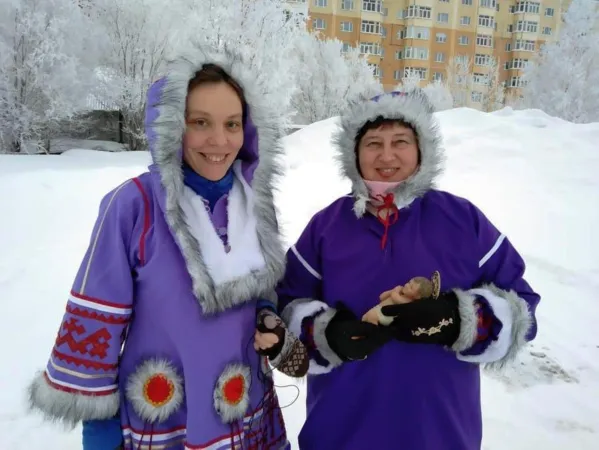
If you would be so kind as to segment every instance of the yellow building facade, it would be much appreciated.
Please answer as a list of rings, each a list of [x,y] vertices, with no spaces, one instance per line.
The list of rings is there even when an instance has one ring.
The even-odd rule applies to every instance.
[[[521,85],[522,70],[545,41],[556,39],[566,1],[556,0],[365,0],[293,0],[287,2],[297,8],[305,8],[309,18],[308,23],[309,30],[317,30],[324,36],[341,40],[346,48],[357,47],[366,54],[375,74],[387,90],[395,87],[409,73],[419,76],[423,85],[434,80],[446,78],[448,63],[460,57],[470,61],[474,92],[478,83],[483,83],[493,61],[498,63],[500,81],[505,83],[506,93],[515,93]],[[473,94],[472,103],[477,100]]]

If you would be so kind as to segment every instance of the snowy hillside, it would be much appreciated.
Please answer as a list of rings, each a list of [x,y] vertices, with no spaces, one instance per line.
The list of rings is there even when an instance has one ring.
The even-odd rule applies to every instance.
[[[573,125],[535,110],[513,111],[508,108],[489,115],[465,108],[439,113],[449,164],[440,187],[473,200],[513,242],[528,262],[527,278],[543,297],[538,310],[539,336],[518,365],[502,377],[484,377],[483,388],[485,430],[484,449],[492,450],[566,449],[595,450],[599,439],[599,308],[597,297],[599,290],[599,176],[599,124]],[[0,156],[0,284],[0,300],[6,317],[1,331],[3,369],[0,373],[0,449],[79,450],[81,431],[66,432],[25,413],[24,389],[32,374],[44,365],[49,354],[76,269],[86,247],[100,198],[112,187],[143,170],[149,161],[147,153],[105,153],[77,150],[58,156]],[[288,245],[295,240],[313,213],[347,191],[348,184],[339,179],[328,140],[337,120],[329,118],[286,137],[288,153],[284,162],[288,172],[276,197]],[[291,436],[297,435],[305,416],[304,408],[305,388],[301,385],[299,398],[284,411]],[[282,386],[279,391],[283,407],[293,402],[299,390]],[[279,377],[279,386],[291,384]]]

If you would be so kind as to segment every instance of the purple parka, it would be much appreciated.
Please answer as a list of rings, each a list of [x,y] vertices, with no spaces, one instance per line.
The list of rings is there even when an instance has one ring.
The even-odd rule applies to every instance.
[[[514,358],[523,346],[536,335],[535,310],[540,298],[524,279],[525,264],[508,239],[469,200],[435,189],[434,182],[441,172],[443,155],[440,132],[428,99],[418,90],[409,95],[386,94],[372,100],[351,104],[342,116],[334,141],[343,173],[352,183],[351,194],[338,199],[314,216],[287,255],[286,275],[278,290],[282,317],[310,349],[311,359],[307,387],[307,419],[299,435],[301,450],[379,450],[480,450],[482,435],[480,388],[480,366],[495,370]],[[417,276],[430,277],[437,270],[440,274],[442,291],[454,290],[459,300],[461,327],[459,337],[451,349],[440,346],[391,341],[364,360],[345,363],[330,349],[325,334],[326,327],[334,315],[336,302],[343,301],[359,318],[378,303],[380,294]],[[395,203],[399,210],[397,222],[390,226],[385,247],[381,245],[385,227],[375,216],[367,211],[368,191],[356,167],[355,140],[358,130],[367,122],[379,117],[404,120],[417,132],[421,163],[416,173],[393,190]],[[479,308],[489,311],[491,322],[479,334]]]
[[[166,74],[150,87],[147,100],[146,131],[153,162],[148,172],[127,181],[103,197],[89,246],[72,287],[65,314],[45,370],[36,376],[29,388],[30,404],[52,419],[72,423],[86,420],[111,418],[120,411],[125,449],[285,449],[289,446],[269,367],[252,347],[257,299],[277,300],[274,289],[284,272],[284,252],[280,241],[271,188],[279,169],[276,160],[281,150],[279,112],[270,107],[271,95],[261,77],[251,71],[245,61],[230,49],[197,46],[193,52],[168,64]],[[182,141],[188,82],[205,63],[218,64],[242,86],[248,106],[244,112],[244,144],[234,165],[235,181],[228,198],[228,247],[222,242],[203,200],[183,184]]]

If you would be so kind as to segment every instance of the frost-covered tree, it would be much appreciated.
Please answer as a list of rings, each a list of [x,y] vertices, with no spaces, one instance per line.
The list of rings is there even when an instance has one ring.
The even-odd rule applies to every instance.
[[[250,68],[258,73],[267,74],[270,88],[281,93],[276,100],[277,104],[271,106],[280,110],[282,122],[289,117],[291,100],[294,93],[296,70],[304,70],[297,67],[297,57],[296,44],[306,32],[305,22],[306,18],[302,14],[287,9],[285,2],[278,0],[179,0],[185,4],[185,19],[181,22],[189,25],[185,27],[176,26],[176,48],[181,49],[199,39],[219,43],[226,42],[244,52]]]
[[[47,149],[47,141],[55,134],[59,132],[65,121],[86,107],[85,98],[93,80],[92,63],[102,39],[93,24],[74,0],[3,0],[0,6],[0,151],[20,152],[32,150]]]
[[[445,82],[441,80],[436,80],[424,86],[423,91],[433,105],[436,111],[442,111],[452,109],[454,100],[450,90]]]
[[[446,83],[453,97],[453,107],[463,107],[468,105],[472,82],[472,61],[470,57],[466,55],[459,55],[449,60],[446,70],[447,79]]]
[[[564,16],[564,22],[557,41],[544,45],[534,63],[529,65],[525,71],[523,79],[524,83],[522,103],[524,107],[541,109],[548,114],[577,123],[585,123],[599,121],[599,44],[599,3],[594,0],[574,0]]]
[[[488,67],[488,73],[486,86],[484,88],[482,100],[482,107],[483,111],[490,112],[503,108],[505,101],[505,88],[500,79],[500,69],[501,63],[499,59],[495,57],[490,57],[487,67]]]
[[[343,43],[336,39],[321,39],[317,33],[308,33],[297,41],[295,51],[298,67],[296,74],[297,91],[292,100],[292,104],[297,116],[296,120],[311,123],[338,115],[349,100],[360,98],[367,98],[381,93],[383,89],[379,81],[374,77],[373,70],[369,67],[366,59],[357,48],[352,48],[347,51],[343,51]]]
[[[412,70],[407,70],[404,74],[400,83],[396,87],[395,89],[405,92],[409,92],[414,89],[420,87],[421,78],[420,74],[416,71]]]
[[[143,148],[145,141],[143,121],[147,89],[157,75],[170,51],[175,28],[184,26],[191,27],[191,23],[183,18],[182,5],[181,1],[166,2],[159,0],[95,0],[86,4],[86,11],[95,22],[101,26],[108,43],[106,50],[98,60],[95,75],[96,83],[95,88],[90,94],[96,101],[120,112],[124,143],[132,150]]]

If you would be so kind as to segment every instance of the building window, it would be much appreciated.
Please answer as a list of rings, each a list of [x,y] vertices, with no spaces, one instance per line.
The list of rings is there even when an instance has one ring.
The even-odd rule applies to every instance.
[[[328,0],[314,0],[314,6],[317,7],[323,7],[321,8],[327,7]]]
[[[439,2],[448,3],[449,3],[449,0],[439,0]]]
[[[368,66],[372,69],[374,77],[380,78],[381,76],[381,70],[378,64],[370,64],[369,62]]]
[[[483,85],[488,84],[488,75],[486,74],[478,73],[474,73],[473,76],[473,83],[476,84],[481,84]]]
[[[472,6],[473,2],[472,0],[462,0],[462,5],[471,6]]]
[[[382,0],[362,0],[362,11],[374,12],[378,12],[379,14],[382,10]]]
[[[516,88],[524,86],[524,84],[521,79],[520,77],[511,77],[508,81],[508,82],[507,86],[511,88]]]
[[[471,18],[468,16],[461,16],[460,19],[460,25],[463,26],[469,26],[471,23]]]
[[[426,27],[418,27],[410,26],[405,29],[398,32],[398,39],[406,39],[404,38],[413,39],[419,39],[428,40],[430,37],[430,29]]]
[[[530,51],[534,52],[535,50],[535,41],[529,40],[516,40],[513,50],[516,51]]]
[[[469,40],[468,36],[459,36],[458,41],[459,45],[469,45]]]
[[[415,5],[411,5],[406,9],[406,13],[404,14],[404,18],[412,18],[431,19],[432,8],[423,6]]]
[[[445,59],[444,53],[440,52],[437,52],[435,56],[435,62],[439,63],[443,63]]]
[[[428,60],[428,48],[418,47],[406,47],[403,56],[405,59],[409,59]]]
[[[449,21],[449,14],[447,13],[438,13],[437,20],[437,22],[442,23],[448,23]]]
[[[495,9],[497,5],[497,0],[480,0],[480,7],[484,8],[488,8]]]
[[[341,22],[341,31],[344,32],[352,32],[353,30],[353,24],[354,23],[345,21],[346,22]]]
[[[516,31],[521,32],[527,32],[536,33],[538,30],[538,22],[528,21],[518,21],[516,27]]]
[[[545,11],[545,16],[552,17],[553,17],[555,12],[554,9],[555,8],[546,8]]]
[[[373,34],[381,34],[381,24],[380,22],[370,21],[364,21],[364,19],[361,23],[361,31],[362,33]]]
[[[455,62],[458,64],[466,65],[468,64],[469,56],[467,55],[459,55],[455,56]]]
[[[475,57],[475,65],[480,66],[487,66],[491,65],[491,55],[480,54],[476,54]]]
[[[421,80],[425,80],[427,77],[427,69],[425,68],[416,68],[406,67],[404,70],[403,78],[408,78],[411,76],[415,76],[419,78]]]
[[[436,33],[436,42],[439,43],[446,43],[447,41],[447,35],[444,33]]]
[[[492,47],[492,36],[488,35],[480,34],[478,34],[476,40],[476,45],[486,47]]]
[[[529,63],[529,60],[525,59],[515,58],[510,61],[507,62],[505,67],[507,70],[514,69],[525,69]]]
[[[441,72],[434,72],[432,77],[433,81],[443,81],[443,73]]]
[[[507,42],[509,43],[506,43],[505,47],[505,51],[507,52],[511,51],[511,43]]]
[[[341,53],[346,53],[350,51],[351,51],[352,47],[353,48],[350,43],[344,42],[343,41]]]
[[[397,50],[395,54],[395,58],[396,60],[400,60],[403,59],[403,50]]]
[[[313,29],[320,30],[322,30],[326,29],[326,23],[324,19],[320,18],[317,18],[313,20]]]
[[[354,8],[354,0],[341,0],[341,9],[344,10],[353,10]]]
[[[486,27],[493,28],[494,26],[494,19],[492,16],[480,15],[479,14],[478,21],[478,25],[482,27]]]
[[[507,32],[509,33],[513,32],[513,24],[509,24],[507,27]]]
[[[524,1],[519,1],[516,5],[511,7],[511,12],[516,13],[524,13],[539,14],[540,10],[540,2]]]
[[[380,47],[378,43],[366,42],[361,42],[360,45],[360,53],[370,55],[380,56],[381,51]]]
[[[552,28],[550,27],[544,27],[542,33],[542,34],[547,35],[551,35],[552,33]]]
[[[483,93],[478,91],[473,91],[471,94],[471,98],[472,102],[478,103],[482,102]]]

